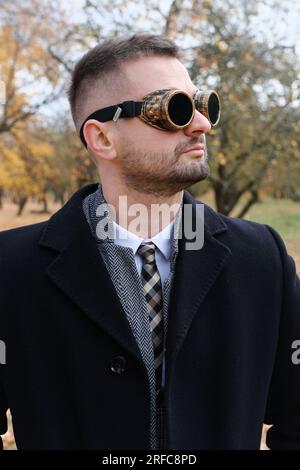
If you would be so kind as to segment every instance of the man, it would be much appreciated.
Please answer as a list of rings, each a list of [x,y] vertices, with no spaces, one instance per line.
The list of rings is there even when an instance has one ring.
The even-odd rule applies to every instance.
[[[211,130],[211,121],[196,108],[181,128],[180,120],[197,89],[179,59],[179,51],[172,41],[162,36],[136,35],[129,38],[110,39],[91,50],[78,62],[73,73],[69,96],[75,126],[97,167],[102,182],[81,188],[49,221],[0,233],[1,305],[0,322],[1,340],[6,344],[6,363],[0,368],[0,434],[6,431],[5,411],[11,409],[17,446],[21,449],[259,449],[263,423],[272,423],[267,442],[272,449],[300,449],[300,367],[295,360],[295,341],[300,338],[300,283],[295,271],[295,265],[279,235],[267,225],[226,217],[195,201],[185,189],[210,174],[204,136]],[[144,120],[133,105],[122,105],[127,101],[142,102],[150,93],[155,112]],[[177,127],[166,129],[155,114],[164,111],[164,98],[168,101],[163,123],[168,124],[178,116]],[[158,204],[169,208],[170,220],[160,219],[151,209]],[[159,90],[180,90],[173,109],[164,92],[161,98]],[[136,222],[136,203],[140,208],[139,228]],[[204,229],[204,243],[198,243]]]

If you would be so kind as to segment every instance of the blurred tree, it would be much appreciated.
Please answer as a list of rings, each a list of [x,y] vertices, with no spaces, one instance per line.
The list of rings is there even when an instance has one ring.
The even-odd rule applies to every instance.
[[[0,118],[0,133],[8,132],[21,122],[36,114],[42,107],[52,102],[61,96],[64,84],[61,79],[61,68],[56,60],[52,58],[47,49],[48,44],[52,38],[57,36],[56,29],[52,23],[50,13],[52,4],[45,4],[41,10],[40,3],[35,0],[21,2],[17,0],[13,4],[4,1],[0,5],[0,78],[5,83],[6,93],[6,98]]]
[[[222,98],[222,119],[219,127],[213,131],[208,139],[211,162],[211,174],[209,182],[214,190],[217,210],[225,214],[230,214],[240,202],[237,217],[243,217],[254,203],[258,201],[259,193],[271,162],[280,159],[287,146],[286,137],[292,132],[294,111],[292,107],[292,83],[298,76],[294,65],[296,60],[295,50],[279,45],[271,46],[266,39],[259,38],[252,29],[257,10],[257,2],[241,3],[238,8],[229,2],[205,2],[202,6],[202,21],[197,20],[195,25],[185,20],[185,32],[210,31],[199,46],[194,46],[190,58],[190,70],[193,80],[199,84],[214,82]],[[248,194],[248,199],[242,197]]]
[[[0,78],[5,85],[5,99],[3,104],[0,108],[0,209],[4,192],[9,192],[19,207],[19,213],[21,213],[27,200],[30,195],[36,195],[39,191],[46,210],[46,200],[41,189],[37,190],[36,184],[44,174],[39,164],[40,175],[34,173],[34,168],[29,163],[35,164],[34,158],[38,157],[36,153],[35,142],[29,142],[33,127],[37,123],[36,116],[43,107],[58,99],[61,95],[65,82],[62,76],[63,67],[49,54],[48,45],[51,40],[59,37],[57,30],[58,22],[63,25],[63,13],[58,2],[53,0],[42,3],[36,0],[15,0],[15,2],[1,1],[0,9]],[[45,162],[43,146],[39,144],[40,162]]]
[[[78,137],[72,124],[69,119],[62,115],[57,117],[60,123],[59,130],[55,121],[48,127],[49,139],[53,147],[54,151],[52,162],[56,169],[57,175],[52,185],[51,190],[57,200],[59,200],[63,205],[66,201],[79,187],[94,181],[98,181],[99,177],[97,173],[96,168]]]
[[[273,160],[271,165],[267,173],[265,188],[274,198],[289,198],[295,201],[300,201],[300,157],[299,146],[300,124],[300,114],[299,109],[294,108],[293,110],[286,110],[285,115],[285,119],[279,132],[278,133],[278,140],[282,142],[282,153],[278,154],[278,158]]]
[[[11,198],[18,206],[18,215],[21,215],[27,201],[31,196],[42,203],[42,212],[48,212],[47,195],[52,194],[56,200],[63,204],[80,186],[98,180],[95,168],[72,127],[70,121],[61,117],[59,130],[56,123],[51,128],[51,123],[43,127],[42,123],[37,121],[29,123],[29,121],[25,122],[0,141],[0,186],[4,188]]]
[[[54,67],[50,75],[59,81],[57,73],[63,78],[70,73],[75,60],[88,48],[93,46],[107,36],[144,31],[165,34],[175,40],[183,51],[183,61],[187,67],[195,84],[200,88],[216,88],[222,99],[222,118],[220,124],[208,137],[208,143],[211,171],[210,178],[190,188],[195,194],[200,195],[209,188],[213,188],[217,209],[225,214],[230,214],[236,211],[238,216],[243,217],[254,203],[258,201],[261,189],[270,187],[271,180],[276,177],[276,184],[283,189],[287,182],[294,178],[299,167],[299,128],[295,127],[295,108],[292,103],[292,84],[299,74],[298,58],[293,47],[287,47],[284,35],[287,30],[289,15],[299,14],[299,7],[288,0],[283,3],[276,0],[253,0],[234,2],[230,0],[176,0],[163,2],[156,0],[105,0],[86,0],[81,11],[79,21],[53,18],[49,12],[49,18],[45,18],[47,34],[42,42],[43,58],[49,57],[59,68]],[[82,180],[78,175],[77,158],[68,159],[73,143],[73,133],[68,130],[65,138],[52,126],[53,135],[52,144],[56,146],[56,155],[60,155],[61,175],[65,175],[58,197],[64,200],[63,191],[68,194],[75,182],[85,181],[86,175],[92,179],[86,159]],[[39,13],[40,4],[25,0],[21,14],[34,18],[32,4]],[[264,8],[270,11],[268,29],[262,22],[261,12]],[[297,197],[298,190],[294,181],[287,193],[292,197]],[[77,149],[74,154],[82,161],[84,149]],[[46,0],[44,11],[55,5],[53,0]],[[24,109],[27,96],[22,94],[19,98]],[[288,158],[289,165],[283,163],[282,154]],[[281,19],[279,32],[274,26]],[[74,165],[74,174],[69,167],[68,163]],[[20,10],[20,0],[15,0]]]
[[[206,182],[202,182],[192,188],[192,192],[200,194],[210,186],[214,190],[217,209],[224,214],[230,214],[239,205],[238,217],[243,217],[254,203],[258,201],[260,189],[265,182],[267,172],[273,162],[278,160],[287,147],[286,138],[292,130],[293,122],[293,114],[291,90],[293,81],[297,79],[299,71],[296,67],[297,57],[294,48],[285,46],[284,41],[272,28],[272,20],[271,16],[268,27],[263,30],[259,18],[259,10],[266,2],[253,0],[236,2],[229,0],[216,1],[206,0],[175,0],[163,3],[153,0],[145,0],[142,5],[137,0],[127,1],[120,0],[98,1],[86,0],[83,10],[86,16],[85,24],[81,24],[81,32],[86,31],[86,37],[91,38],[91,45],[100,41],[108,34],[118,34],[145,30],[157,33],[164,33],[176,41],[184,51],[183,59],[195,83],[201,88],[215,88],[219,91],[222,101],[222,119],[219,127],[212,131],[208,139],[211,168],[211,175]],[[276,8],[276,16],[282,14],[282,25],[288,18],[286,6],[274,0],[268,4],[270,11]],[[299,154],[299,133],[295,138],[295,153]],[[286,120],[288,113],[291,118]],[[288,13],[295,13],[296,9]]]
[[[18,211],[17,215],[21,215],[27,201],[29,197],[33,197],[44,202],[44,209],[48,210],[45,203],[46,195],[50,188],[52,182],[55,178],[56,170],[52,163],[54,152],[53,148],[47,139],[42,139],[43,130],[37,129],[32,125],[29,128],[28,123],[23,122],[9,134],[9,146],[7,140],[0,143],[0,184],[9,194],[11,198],[18,206]]]

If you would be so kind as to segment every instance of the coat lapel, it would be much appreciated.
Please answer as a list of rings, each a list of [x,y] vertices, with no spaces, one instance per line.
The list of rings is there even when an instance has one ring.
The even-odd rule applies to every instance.
[[[85,187],[76,192],[63,208],[58,211],[51,217],[39,242],[40,246],[46,247],[56,251],[56,256],[46,269],[46,274],[56,285],[63,292],[99,327],[104,330],[124,348],[141,361],[140,353],[126,316],[105,265],[102,259],[82,209],[82,201],[90,192],[94,192],[97,188],[97,183]]]
[[[182,230],[182,237],[179,241],[179,249],[177,257],[175,274],[171,291],[168,319],[167,353],[167,374],[169,378],[175,364],[176,358],[182,346],[194,317],[197,313],[204,299],[216,281],[231,255],[231,250],[225,245],[217,240],[214,236],[227,230],[227,227],[217,213],[204,204],[205,209],[204,216],[204,243],[202,248],[197,250],[187,250],[186,246],[185,230]],[[184,227],[187,223],[192,225],[195,229],[196,205],[200,203],[194,199],[186,190],[184,194],[183,215],[182,222]],[[191,212],[186,210],[187,204],[192,208]]]

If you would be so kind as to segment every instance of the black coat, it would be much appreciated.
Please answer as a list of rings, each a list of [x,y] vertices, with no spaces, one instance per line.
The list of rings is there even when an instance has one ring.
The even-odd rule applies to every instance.
[[[48,221],[5,231],[0,233],[0,339],[6,343],[6,365],[0,365],[0,435],[6,431],[5,412],[8,406],[12,413],[16,442],[19,449],[149,449],[149,392],[146,370],[124,312],[86,221],[81,204],[84,197],[97,188],[93,183],[77,191],[61,210],[55,213]],[[223,216],[205,206],[205,242],[202,250],[188,251],[183,249],[184,238],[180,242],[168,319],[166,396],[168,449],[259,449],[263,422],[273,423],[267,443],[273,448],[300,449],[300,366],[292,363],[292,342],[300,337],[300,283],[295,271],[295,264],[277,233],[265,225]],[[184,202],[192,203],[194,211],[196,201],[185,191]]]

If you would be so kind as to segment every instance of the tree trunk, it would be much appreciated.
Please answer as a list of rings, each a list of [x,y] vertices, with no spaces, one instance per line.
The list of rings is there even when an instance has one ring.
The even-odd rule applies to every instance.
[[[258,202],[258,191],[254,190],[252,191],[251,192],[251,196],[247,202],[241,210],[237,216],[239,218],[243,218],[244,216],[249,210],[252,205]]]
[[[22,213],[28,199],[28,197],[20,197],[17,202],[18,206],[18,209],[17,216],[21,216]]]
[[[42,198],[41,201],[43,205],[43,209],[42,209],[41,213],[44,213],[49,214],[48,206],[48,202],[46,196]]]

